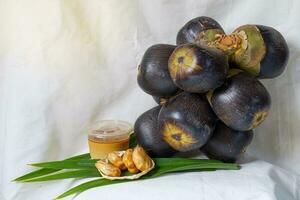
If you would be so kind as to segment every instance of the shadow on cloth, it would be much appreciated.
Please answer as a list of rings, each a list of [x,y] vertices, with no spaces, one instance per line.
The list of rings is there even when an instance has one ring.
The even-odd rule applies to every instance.
[[[278,167],[272,167],[269,172],[269,175],[274,182],[275,183],[274,190],[274,194],[278,200],[299,200],[300,198],[300,178],[296,176],[292,176],[287,172],[283,170],[274,169]]]

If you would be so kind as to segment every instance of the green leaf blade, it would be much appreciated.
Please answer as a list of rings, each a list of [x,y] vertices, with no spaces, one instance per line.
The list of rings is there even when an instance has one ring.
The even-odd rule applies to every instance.
[[[187,164],[191,164],[210,163],[224,163],[222,162],[217,160],[205,159],[199,159],[181,158],[154,158],[155,163],[156,163],[161,166],[167,166],[175,164],[173,163],[185,165]]]
[[[21,182],[27,180],[39,177],[47,175],[60,171],[62,169],[45,168],[47,169],[39,169],[16,178],[16,179],[12,180],[16,182]],[[91,158],[89,153],[85,153],[80,155],[71,157],[64,160],[64,161],[77,160],[90,160]],[[137,143],[136,136],[133,132],[130,137],[130,145],[129,143],[130,148],[135,147]]]
[[[183,165],[178,165],[171,167],[161,167],[157,172],[153,173],[151,177],[157,177],[168,173],[179,172],[189,172],[194,170],[195,171],[204,171],[227,170],[238,170],[239,168],[238,166],[230,164],[220,165],[213,164],[209,163],[210,164],[193,164],[182,166]]]
[[[56,169],[47,168],[43,169],[39,169],[32,172],[28,173],[13,180],[13,181],[18,182],[23,182],[23,181],[39,177],[47,175],[60,171],[60,169]],[[80,154],[82,155],[75,156],[65,159],[66,161],[73,160],[79,160],[90,159],[90,154],[88,153],[84,153],[86,154]]]
[[[84,153],[86,154],[83,154],[75,156],[65,159],[63,160],[78,160],[91,159],[91,158],[89,153]]]
[[[86,178],[101,177],[101,175],[96,169],[94,170],[76,170],[61,172],[56,174],[52,174],[45,176],[27,180],[23,181],[24,182],[38,182],[51,181],[64,179],[75,178]]]
[[[59,171],[58,169],[44,168],[42,169],[41,169],[28,173],[13,180],[13,181],[17,182],[21,182],[32,179],[38,177],[53,173]]]
[[[239,168],[238,167],[238,165],[233,163],[224,163],[220,161],[215,160],[203,159],[199,159],[177,158],[154,158],[155,164],[162,167],[165,166],[176,166],[199,165],[207,165],[209,169],[210,168],[222,168],[222,166],[226,168],[233,169]],[[95,167],[96,160],[70,160],[66,161],[58,161],[39,163],[32,164],[33,166],[46,168],[59,169],[94,169]]]
[[[71,160],[67,161],[55,161],[51,162],[37,163],[31,164],[32,166],[44,168],[61,169],[91,169],[95,168],[95,166],[96,160]]]
[[[206,171],[213,171],[219,169],[239,169],[239,166],[237,164],[229,163],[223,163],[219,161],[210,160],[204,159],[203,160],[197,159],[182,159],[180,158],[173,160],[172,165],[170,165],[170,160],[167,159],[174,159],[172,158],[165,159],[167,158],[160,159],[162,158],[156,158],[157,165],[155,169],[151,171],[147,174],[136,180],[115,180],[99,179],[84,183],[74,187],[59,196],[58,195],[58,199],[74,194],[80,193],[89,189],[96,187],[126,182],[133,181],[148,179],[158,177],[165,174],[169,173],[180,172],[185,172]]]
[[[77,194],[92,188],[108,185],[115,184],[132,181],[133,180],[113,180],[115,181],[104,179],[97,179],[95,180],[89,181],[74,187],[67,191],[55,198],[57,199],[61,199],[68,196],[75,194]]]

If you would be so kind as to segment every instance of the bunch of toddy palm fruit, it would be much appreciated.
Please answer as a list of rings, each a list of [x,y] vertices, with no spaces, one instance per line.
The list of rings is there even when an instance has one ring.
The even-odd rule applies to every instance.
[[[139,144],[153,157],[165,157],[172,156],[178,152],[184,152],[199,149],[209,158],[221,160],[227,162],[235,162],[242,154],[253,138],[253,129],[262,123],[268,115],[271,104],[270,95],[264,85],[257,79],[274,78],[283,73],[286,67],[289,55],[288,45],[280,32],[271,27],[260,25],[244,25],[239,27],[230,34],[226,34],[218,22],[211,18],[200,16],[186,23],[179,31],[177,35],[177,45],[157,44],[150,47],[145,52],[138,68],[138,84],[146,93],[150,94],[159,105],[143,113],[136,121],[134,129]]]

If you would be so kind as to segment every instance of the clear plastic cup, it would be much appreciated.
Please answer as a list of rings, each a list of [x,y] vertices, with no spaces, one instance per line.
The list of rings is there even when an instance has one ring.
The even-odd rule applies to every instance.
[[[125,150],[129,148],[129,137],[132,132],[133,128],[131,124],[127,122],[118,120],[102,120],[96,122],[89,128],[88,135],[88,141],[90,153],[92,159],[104,159],[107,155],[109,153],[114,151],[118,151]]]

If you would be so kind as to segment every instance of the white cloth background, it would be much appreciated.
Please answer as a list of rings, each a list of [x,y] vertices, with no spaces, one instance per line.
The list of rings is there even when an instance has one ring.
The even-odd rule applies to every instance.
[[[300,1],[288,0],[284,1],[234,0],[186,0],[153,0],[149,1],[125,0],[88,0],[84,1],[70,0],[29,0],[25,1],[1,0],[0,5],[0,175],[0,200],[49,199],[74,185],[74,181],[62,181],[45,184],[32,184],[22,185],[9,182],[14,178],[31,170],[27,163],[58,159],[87,151],[86,132],[87,125],[97,119],[119,119],[133,122],[141,113],[155,105],[151,97],[143,93],[136,83],[137,64],[146,48],[154,43],[165,43],[174,44],[177,31],[190,19],[203,15],[212,17],[219,21],[228,33],[238,26],[249,23],[273,26],[281,32],[287,40],[291,53],[287,71],[277,79],[263,81],[271,94],[273,102],[271,114],[264,124],[255,130],[255,138],[248,152],[258,158],[286,168],[288,172],[261,161],[246,164],[240,172],[197,173],[194,177],[190,174],[166,177],[147,182],[143,181],[140,185],[135,183],[92,190],[76,197],[80,199],[97,199],[104,195],[105,199],[116,199],[119,190],[125,191],[123,199],[138,199],[139,195],[129,196],[135,192],[146,192],[143,195],[160,199],[156,190],[150,188],[165,188],[161,195],[165,198],[170,195],[176,199],[182,199],[184,193],[187,199],[260,199],[300,199],[299,178],[296,174],[300,172],[300,105],[300,35]],[[170,184],[170,190],[164,187]],[[235,187],[229,187],[232,182]]]

